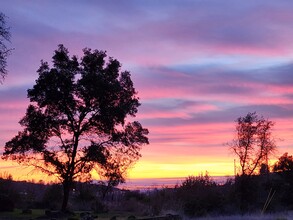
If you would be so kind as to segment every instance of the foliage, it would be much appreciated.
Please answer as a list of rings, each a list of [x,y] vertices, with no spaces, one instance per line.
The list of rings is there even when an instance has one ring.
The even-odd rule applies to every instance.
[[[197,176],[189,176],[182,182],[181,187],[181,188],[186,189],[196,189],[201,190],[199,189],[215,185],[216,184],[211,178],[208,173],[207,171],[205,175],[201,174]]]
[[[273,169],[277,174],[280,178],[280,179],[277,185],[278,190],[280,193],[280,201],[283,206],[292,209],[293,207],[293,157],[292,155],[288,155],[288,153],[287,152],[282,155],[274,165]]]
[[[249,112],[245,117],[239,117],[236,121],[236,136],[229,145],[232,152],[239,158],[240,168],[241,168],[240,175],[235,180],[235,203],[238,204],[240,211],[243,213],[255,208],[251,205],[260,206],[252,201],[258,201],[259,193],[263,191],[259,182],[255,180],[259,180],[253,175],[257,173],[262,174],[269,174],[269,167],[268,163],[270,155],[273,154],[276,149],[275,141],[272,135],[272,129],[274,125],[274,122],[257,115],[256,112],[252,113]],[[261,175],[261,178],[265,178],[266,175]]]
[[[2,13],[0,11],[0,82],[2,82],[7,73],[7,68],[6,70],[7,64],[7,58],[11,50],[7,48],[5,42],[9,42],[11,37],[9,27],[6,26],[6,16]]]
[[[130,117],[134,117],[140,104],[129,73],[120,71],[121,64],[116,60],[110,57],[106,63],[106,52],[88,49],[83,50],[84,55],[80,60],[75,56],[69,58],[69,51],[60,44],[53,57],[53,65],[51,69],[48,63],[42,61],[38,70],[39,76],[33,88],[28,90],[28,97],[32,103],[28,106],[26,114],[19,123],[25,128],[5,145],[4,159],[12,159],[27,165],[32,165],[49,175],[54,175],[62,182],[64,194],[62,209],[66,209],[70,189],[74,180],[89,180],[91,176],[91,171],[96,170],[100,175],[113,180],[115,185],[124,181],[125,173],[130,166],[139,159],[141,146],[148,143],[148,130],[142,127],[138,121],[130,122]]]
[[[274,125],[272,121],[265,119],[261,116],[260,117],[255,113],[249,113],[244,117],[239,117],[236,121],[236,136],[234,140],[229,144],[231,150],[234,154],[238,156],[240,164],[241,170],[241,175],[246,175],[251,176],[258,167],[259,169],[262,163],[268,165],[268,160],[270,155],[275,151],[276,147],[274,139],[272,136],[272,129]]]
[[[269,173],[270,171],[268,164],[262,163],[260,166],[259,173],[260,175],[264,175]]]
[[[180,185],[174,188],[153,189],[148,191],[130,191],[120,190],[116,188],[103,199],[101,194],[97,193],[103,186],[91,183],[75,183],[74,192],[70,198],[70,206],[76,210],[86,210],[89,212],[93,211],[99,213],[99,217],[103,215],[108,217],[118,213],[127,213],[126,217],[132,214],[139,216],[155,216],[162,215],[169,213],[185,214],[191,217],[202,216],[209,216],[230,215],[260,212],[263,208],[270,191],[275,193],[265,212],[277,212],[291,210],[293,206],[293,193],[292,176],[286,175],[290,172],[286,172],[270,173],[266,175],[238,176],[234,179],[228,179],[226,183],[222,184],[217,184],[207,175],[200,175],[196,177],[186,177],[188,184]],[[44,185],[35,183],[21,182],[6,180],[15,193],[26,194],[26,200],[24,197],[20,198],[24,202],[14,202],[16,210],[18,208],[26,209],[29,208],[51,208],[55,209],[57,203],[61,203],[62,189],[62,185]],[[14,200],[17,196],[6,194],[10,191],[2,188],[3,195]],[[243,182],[246,186],[245,196],[241,197]],[[1,183],[0,186],[5,186]],[[240,202],[243,198],[243,203]]]
[[[183,210],[186,215],[191,216],[203,216],[210,212],[214,212],[222,208],[222,204],[223,198],[221,194],[217,189],[217,185],[206,172],[206,175],[201,174],[196,177],[192,176],[187,177],[178,188],[178,197],[182,201],[183,205]]]
[[[283,154],[276,163],[275,163],[273,168],[274,172],[280,172],[289,171],[293,171],[293,157],[292,155],[288,155],[287,151],[286,153]]]
[[[12,181],[13,179],[13,178],[12,174],[9,173],[5,171],[1,173],[0,174],[0,179],[4,180],[8,180]]]

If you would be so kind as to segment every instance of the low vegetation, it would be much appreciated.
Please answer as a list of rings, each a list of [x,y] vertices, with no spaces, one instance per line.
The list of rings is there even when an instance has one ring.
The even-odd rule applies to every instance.
[[[284,154],[276,164],[276,172],[249,176],[238,176],[234,179],[229,179],[223,184],[217,184],[208,174],[195,176],[189,176],[180,184],[173,188],[154,189],[149,191],[123,190],[101,184],[85,183],[75,182],[73,190],[69,199],[69,209],[75,211],[75,215],[69,218],[76,219],[83,219],[80,213],[89,213],[92,219],[97,216],[101,219],[121,219],[136,219],[147,219],[152,216],[169,216],[178,215],[185,219],[242,219],[287,220],[293,215],[289,211],[293,209],[293,172],[288,169],[283,170],[277,169],[281,167],[284,160],[286,163],[293,158]],[[28,219],[28,217],[32,219],[43,216],[57,215],[62,199],[62,185],[58,184],[50,184],[46,185],[42,183],[18,182],[14,181],[9,177],[0,179],[0,202],[1,212],[0,217],[7,216],[3,219]],[[64,220],[64,215],[59,217]],[[66,219],[71,215],[67,215]]]

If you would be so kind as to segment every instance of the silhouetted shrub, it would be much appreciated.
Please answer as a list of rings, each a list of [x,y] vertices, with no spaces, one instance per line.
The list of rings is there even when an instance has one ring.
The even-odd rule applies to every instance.
[[[220,190],[220,188],[209,176],[207,172],[205,175],[202,174],[196,177],[192,176],[187,177],[185,181],[182,182],[181,187],[180,185],[177,192],[178,194],[178,198],[182,201],[183,205],[183,210],[186,215],[191,216],[203,216],[210,212],[216,212],[222,209],[223,205],[224,197]]]

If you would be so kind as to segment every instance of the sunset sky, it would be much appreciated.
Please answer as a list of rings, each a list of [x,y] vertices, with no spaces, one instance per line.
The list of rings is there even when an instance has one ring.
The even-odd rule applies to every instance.
[[[37,71],[41,60],[50,61],[58,44],[62,44],[69,49],[71,55],[82,56],[82,49],[86,47],[94,49],[106,50],[108,55],[118,59],[122,64],[122,70],[129,70],[142,104],[136,117],[150,132],[149,137],[150,145],[144,147],[142,151],[143,156],[129,174],[129,178],[183,177],[207,171],[212,175],[232,175],[234,171],[233,163],[234,157],[225,144],[233,139],[236,119],[254,111],[275,122],[274,133],[277,142],[278,150],[273,160],[286,152],[293,155],[293,1],[264,0],[256,1],[230,0],[190,0],[102,1],[87,1],[29,0],[23,1],[10,0],[1,2],[0,11],[4,13],[12,36],[11,41],[7,46],[14,49],[8,60],[8,75],[0,89],[0,154],[4,146],[21,128],[18,122],[24,115],[29,102],[26,96],[27,89],[32,88],[38,76]],[[32,179],[27,170],[8,162],[0,161],[0,173],[5,171],[13,174],[16,179]]]

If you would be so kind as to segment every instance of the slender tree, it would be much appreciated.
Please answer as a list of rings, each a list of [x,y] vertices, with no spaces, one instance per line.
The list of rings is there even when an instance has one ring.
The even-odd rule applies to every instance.
[[[263,169],[264,165],[268,169],[268,164],[269,156],[273,153],[276,148],[275,142],[272,136],[272,129],[274,125],[274,122],[265,119],[261,116],[259,117],[256,112],[252,113],[249,112],[245,117],[239,117],[236,121],[236,137],[229,143],[230,149],[239,159],[240,166],[241,170],[240,176],[235,179],[236,190],[239,194],[239,203],[241,212],[244,213],[248,210],[249,205],[255,197],[255,193],[253,189],[255,188],[254,182],[252,180],[251,176],[257,172],[255,171],[264,172],[262,171],[269,172]]]
[[[138,121],[130,122],[131,116],[134,117],[140,104],[129,73],[120,71],[121,64],[113,58],[106,59],[106,52],[88,49],[83,50],[84,55],[80,60],[75,56],[69,58],[69,51],[60,44],[53,57],[53,68],[49,67],[48,63],[42,61],[38,70],[39,76],[33,88],[28,90],[28,97],[32,103],[28,106],[26,114],[19,123],[25,128],[5,145],[4,158],[16,160],[23,164],[32,165],[49,175],[54,175],[62,182],[64,191],[62,210],[66,210],[70,191],[73,181],[90,179],[92,170],[96,170],[105,177],[114,177],[119,182],[123,182],[126,169],[139,159],[141,146],[148,143],[148,130],[143,128]]]
[[[6,70],[7,64],[7,57],[9,54],[11,50],[7,48],[5,42],[10,42],[10,37],[11,37],[9,29],[9,27],[7,27],[5,19],[6,18],[4,14],[0,12],[0,84],[3,81],[7,73],[7,68]]]
[[[253,113],[249,113],[244,117],[239,117],[236,121],[236,137],[229,145],[232,151],[239,159],[241,170],[241,175],[246,175],[248,176],[253,175],[257,168],[259,169],[262,164],[268,165],[269,156],[275,151],[276,147],[274,139],[272,136],[272,129],[274,125],[274,122],[265,119],[261,116],[260,118],[255,112]]]

